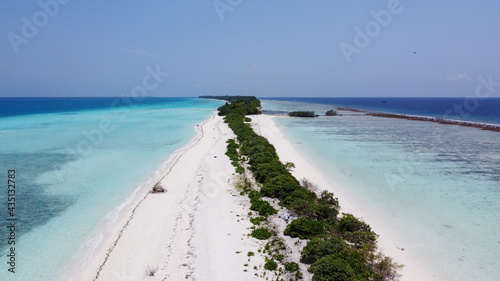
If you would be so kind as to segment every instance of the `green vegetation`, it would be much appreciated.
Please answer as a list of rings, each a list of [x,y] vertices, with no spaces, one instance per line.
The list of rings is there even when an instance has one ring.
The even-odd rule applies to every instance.
[[[354,232],[359,231],[370,232],[371,230],[370,226],[364,222],[361,221],[354,217],[353,215],[349,214],[343,214],[343,217],[339,220],[338,224],[338,228],[340,232],[344,233],[349,232]]]
[[[290,174],[281,174],[267,180],[261,189],[262,194],[267,197],[283,199],[290,193],[300,188],[301,187],[297,180]]]
[[[299,217],[288,224],[284,232],[285,235],[310,240],[301,252],[301,261],[311,265],[308,270],[313,273],[313,280],[372,280],[377,281],[394,280],[400,267],[389,258],[379,253],[376,244],[377,235],[372,231],[369,225],[349,214],[344,214],[339,218],[339,203],[332,193],[325,191],[318,195],[316,187],[306,181],[298,182],[289,171],[294,166],[281,163],[274,147],[267,139],[256,134],[247,122],[246,115],[259,114],[260,101],[254,97],[227,97],[207,97],[228,100],[226,104],[219,108],[219,115],[225,116],[224,120],[237,136],[235,140],[229,140],[227,154],[236,169],[245,163],[257,182],[261,187],[260,191],[252,190],[250,181],[245,181],[244,193],[248,193],[251,203],[251,210],[258,212],[261,217],[249,219],[254,224],[259,224],[264,217],[278,212],[262,197],[278,199],[279,205],[287,208],[295,215]],[[282,258],[283,248],[278,242],[271,250],[271,243],[276,237],[266,228],[260,227],[252,231],[251,236],[263,240],[273,237],[264,249],[264,253]],[[316,117],[314,112],[291,112],[289,116]],[[276,270],[278,266],[274,260],[267,260],[265,269]],[[285,265],[285,270],[295,267],[289,263]],[[302,276],[300,271],[296,271],[296,277]]]
[[[226,104],[218,108],[219,116],[225,116],[230,113],[237,113],[244,116],[244,115],[261,114],[260,110],[258,109],[261,105],[260,100],[253,96],[200,96],[200,98],[205,98],[223,100],[227,101]]]
[[[329,255],[336,254],[340,253],[347,249],[348,249],[348,245],[341,237],[332,235],[324,238],[315,238],[311,239],[303,249],[301,255],[301,262],[308,264],[312,264],[321,258]]]
[[[350,214],[343,214],[343,217],[339,221],[337,226],[338,231],[343,238],[347,241],[353,244],[354,247],[358,249],[368,249],[376,247],[376,243],[377,235],[372,231],[370,226],[364,222],[359,220]]]
[[[267,260],[264,266],[265,269],[269,270],[273,271],[271,270],[276,270],[278,267],[278,265],[274,260],[270,259],[272,260]]]
[[[230,158],[231,161],[239,161],[239,156],[238,149],[240,146],[236,143],[234,139],[230,139],[225,143],[229,144],[227,146],[227,150],[225,154],[226,155]]]
[[[289,171],[293,169],[294,168],[296,168],[295,164],[291,162],[286,162],[285,164],[285,168]]]
[[[314,111],[293,111],[289,113],[288,112],[288,116],[293,117],[318,117],[318,115],[316,115]]]
[[[258,211],[259,215],[262,216],[267,217],[265,216],[276,214],[277,212],[277,210],[270,205],[270,203],[259,198],[252,201],[251,204],[250,210],[257,211]]]
[[[367,280],[369,279],[364,279],[360,276],[357,275],[350,265],[349,262],[341,258],[333,256],[327,256],[311,266],[309,269],[310,272],[314,273],[312,280],[315,281],[357,281]]]
[[[259,217],[255,217],[257,218],[250,218],[250,222],[255,225],[260,225],[260,222],[264,220],[263,219]]]
[[[277,254],[275,257],[276,260],[281,261],[284,259],[284,255],[280,254]]]
[[[297,263],[293,262],[290,262],[285,264],[285,270],[289,271],[290,272],[295,272],[299,270],[299,265]]]
[[[236,95],[238,96],[231,96],[228,95],[224,96],[199,96],[199,98],[204,99],[210,99],[223,100],[231,103],[250,102],[258,102],[258,103],[260,107],[260,100],[259,100],[254,96],[242,96]]]
[[[258,228],[254,230],[253,230],[251,234],[251,236],[257,239],[261,240],[265,240],[271,237],[272,236],[272,232],[271,232],[266,228]]]
[[[242,166],[237,166],[235,171],[237,172],[235,173],[242,174],[243,174],[245,170]]]
[[[285,235],[293,237],[298,237],[301,239],[309,239],[322,234],[326,234],[325,224],[324,222],[313,220],[306,218],[299,218],[294,220],[289,224],[287,226],[284,232]]]
[[[227,146],[227,150],[225,154],[226,155],[230,158],[231,162],[231,164],[236,168],[235,172],[239,174],[243,174],[245,170],[239,163],[240,159],[239,152],[238,154],[238,149],[240,146],[236,143],[234,139],[230,139],[225,143],[229,144]]]
[[[250,252],[252,251],[248,252],[247,256],[250,257],[255,255],[254,252]]]
[[[249,192],[249,196],[251,204],[250,209],[250,210],[258,212],[260,216],[267,217],[265,216],[276,214],[277,210],[273,207],[271,206],[269,202],[266,201],[261,199],[262,196],[260,192],[254,190]]]

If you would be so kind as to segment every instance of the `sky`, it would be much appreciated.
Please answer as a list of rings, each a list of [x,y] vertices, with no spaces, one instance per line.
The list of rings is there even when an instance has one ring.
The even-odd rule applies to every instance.
[[[344,1],[320,0],[201,0],[197,1],[175,0],[111,0],[107,1],[55,0],[26,1],[2,0],[0,6],[0,97],[62,97],[85,96],[96,97],[137,95],[159,97],[195,97],[201,95],[252,95],[264,97],[464,97],[477,95],[475,90],[487,81],[492,96],[500,97],[500,0],[467,1],[371,0]]]

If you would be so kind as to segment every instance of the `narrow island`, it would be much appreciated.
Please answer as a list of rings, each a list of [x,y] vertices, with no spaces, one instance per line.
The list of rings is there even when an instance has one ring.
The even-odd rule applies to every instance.
[[[275,129],[273,139],[263,137],[274,125],[270,116],[261,115],[261,102],[256,97],[242,96],[207,96],[202,98],[217,99],[226,101],[210,118],[196,126],[197,136],[165,164],[165,173],[158,182],[152,182],[148,188],[137,191],[112,224],[105,229],[95,242],[95,246],[83,263],[75,263],[61,280],[303,280],[398,280],[402,266],[389,257],[382,254],[377,244],[378,236],[368,224],[351,214],[341,212],[339,199],[333,195],[331,185],[291,147],[279,131]],[[292,160],[283,163],[278,155],[278,150],[282,159]],[[316,185],[314,181],[320,183],[323,189]]]
[[[305,265],[313,280],[397,280],[399,276],[398,271],[402,266],[380,252],[377,246],[377,234],[372,231],[369,225],[350,214],[340,213],[339,201],[332,192],[322,191],[307,179],[299,181],[290,173],[294,163],[282,163],[277,155],[275,147],[265,138],[255,133],[251,126],[245,122],[246,115],[259,114],[260,101],[254,97],[244,97],[211,96],[210,98],[229,101],[219,109],[219,115],[224,116],[224,121],[236,135],[236,139],[227,140],[227,154],[239,177],[238,184],[241,188],[240,196],[248,196],[251,202],[250,209],[252,215],[250,219],[254,226],[250,235],[257,239],[268,241],[264,250],[266,262],[264,266],[267,270],[275,270],[279,267],[284,268],[289,280],[300,280],[304,275],[299,269]],[[306,243],[300,253],[300,262],[285,262],[291,259],[287,255],[289,251],[283,243],[283,237],[297,238]],[[286,208],[289,212],[281,218],[287,223],[283,233],[277,233],[269,217],[277,213],[275,206]],[[295,112],[298,117],[316,117],[314,112]]]

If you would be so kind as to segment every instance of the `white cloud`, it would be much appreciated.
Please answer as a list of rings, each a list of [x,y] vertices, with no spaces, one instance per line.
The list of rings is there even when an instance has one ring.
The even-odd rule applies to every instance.
[[[449,75],[445,78],[447,78],[447,80],[451,81],[466,80],[470,80],[467,73],[458,73],[454,75]]]

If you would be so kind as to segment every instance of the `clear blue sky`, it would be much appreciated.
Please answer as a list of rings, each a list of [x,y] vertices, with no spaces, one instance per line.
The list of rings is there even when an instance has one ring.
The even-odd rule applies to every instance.
[[[127,95],[147,79],[147,96],[191,96],[221,94],[243,94],[261,96],[315,96],[350,97],[386,96],[459,97],[472,96],[481,76],[500,82],[500,0],[471,1],[457,0],[433,1],[403,0],[399,1],[265,0],[188,1],[184,0],[110,1],[44,0],[39,2],[52,4],[45,9],[36,1],[0,1],[0,97],[11,96],[116,96]],[[155,81],[148,78],[148,67],[170,73]],[[372,12],[384,11],[377,22]],[[492,95],[500,98],[500,86]],[[361,40],[368,35],[369,42]],[[356,28],[364,32],[360,36]]]

